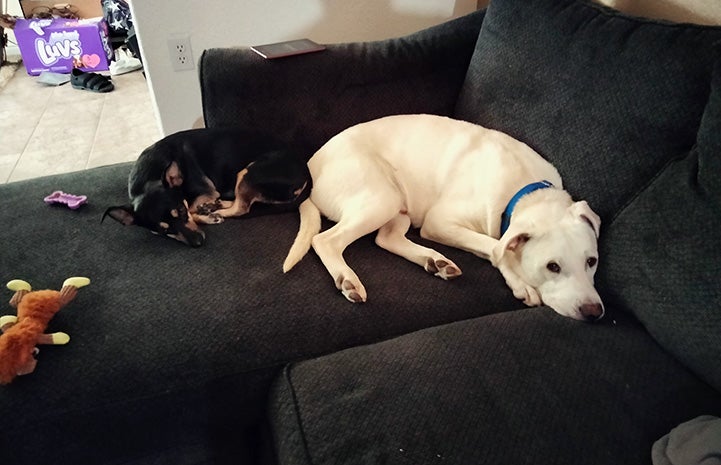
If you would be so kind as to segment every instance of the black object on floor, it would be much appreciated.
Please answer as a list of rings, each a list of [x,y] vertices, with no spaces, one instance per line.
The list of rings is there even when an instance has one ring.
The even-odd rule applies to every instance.
[[[70,81],[73,88],[81,90],[88,90],[93,92],[104,93],[114,90],[114,86],[109,77],[101,75],[97,73],[89,72],[85,72],[76,68],[71,71],[71,77]]]

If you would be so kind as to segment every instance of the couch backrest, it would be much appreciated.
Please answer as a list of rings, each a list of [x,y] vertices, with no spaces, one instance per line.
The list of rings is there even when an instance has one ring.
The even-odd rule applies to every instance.
[[[713,69],[719,61],[720,28],[675,24],[629,17],[587,0],[493,0],[489,6],[456,110],[457,117],[507,132],[532,146],[558,168],[567,190],[577,199],[585,198],[602,217],[601,260],[597,283],[606,303],[634,313],[663,345],[721,390],[721,344],[713,343],[721,334],[721,248],[713,243],[721,227],[721,172],[719,168],[721,131],[718,76],[712,85]]]
[[[585,197],[607,222],[671,160],[692,148],[709,92],[712,66],[717,54],[712,42],[721,39],[721,28],[684,26],[630,18],[586,0],[494,0],[489,7],[456,111],[457,117],[507,132],[529,144],[557,166],[568,190],[575,196]]]
[[[308,158],[329,139],[346,128],[365,121],[396,113],[434,113],[448,115],[452,113],[483,18],[484,11],[479,11],[404,37],[361,43],[329,44],[324,52],[266,61],[246,47],[208,49],[202,54],[199,65],[204,115],[206,127],[238,127],[270,133],[275,137],[306,149]]]

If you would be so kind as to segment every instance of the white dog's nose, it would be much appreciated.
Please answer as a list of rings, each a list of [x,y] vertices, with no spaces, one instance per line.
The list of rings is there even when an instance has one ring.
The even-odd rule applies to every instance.
[[[603,306],[599,303],[585,303],[580,306],[579,312],[587,322],[592,322],[596,321],[602,318],[604,314],[604,310]]]

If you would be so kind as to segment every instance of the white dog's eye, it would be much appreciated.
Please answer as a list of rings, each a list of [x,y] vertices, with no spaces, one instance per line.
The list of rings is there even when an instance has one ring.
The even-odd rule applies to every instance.
[[[561,267],[555,262],[549,262],[546,267],[547,269],[553,273],[560,273],[561,271]]]
[[[588,267],[591,268],[593,268],[597,263],[597,258],[593,257],[589,257],[586,262]]]

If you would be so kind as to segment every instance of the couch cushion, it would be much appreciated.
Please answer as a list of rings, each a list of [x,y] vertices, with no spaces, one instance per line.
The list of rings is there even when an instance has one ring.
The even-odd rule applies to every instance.
[[[674,24],[629,17],[587,0],[493,0],[489,6],[456,111],[458,117],[506,132],[529,144],[557,167],[569,192],[576,198],[586,198],[606,223],[673,158],[688,151],[692,147],[708,95],[713,63],[717,56],[716,44],[721,38],[721,28]]]
[[[699,414],[721,412],[721,396],[662,350],[637,323],[620,319],[593,326],[564,318],[547,309],[504,313],[428,329],[377,344],[352,349],[289,366],[276,384],[270,413],[280,464],[425,464],[438,463],[463,465],[502,464],[634,465],[650,462],[651,444],[678,424]]]
[[[660,343],[721,391],[721,246],[717,243],[721,228],[721,61],[716,72],[711,98],[703,117],[697,143],[690,152],[674,159],[618,216],[605,230],[600,253],[604,259],[597,279],[607,291],[607,302],[631,309]]]
[[[20,277],[38,289],[59,287],[68,276],[86,275],[93,283],[80,290],[78,297],[51,320],[50,331],[66,331],[72,339],[65,347],[42,347],[36,371],[0,388],[0,413],[4,427],[0,439],[0,464],[33,464],[174,463],[243,463],[240,449],[245,428],[253,427],[259,419],[271,377],[288,362],[360,344],[374,342],[433,325],[520,307],[497,272],[486,262],[470,254],[438,245],[438,249],[462,267],[464,276],[449,283],[429,275],[420,268],[375,246],[369,236],[348,247],[345,258],[353,265],[369,290],[369,302],[352,306],[340,294],[313,251],[286,276],[280,267],[298,228],[298,212],[230,221],[206,228],[207,243],[196,250],[172,240],[159,238],[138,227],[124,227],[109,219],[99,222],[106,207],[127,202],[127,177],[131,166],[126,164],[0,186],[4,208],[0,209],[1,283]],[[57,189],[88,196],[88,204],[76,211],[44,204],[42,198]],[[10,292],[2,288],[0,298],[10,299]],[[15,312],[7,304],[0,315]]]

